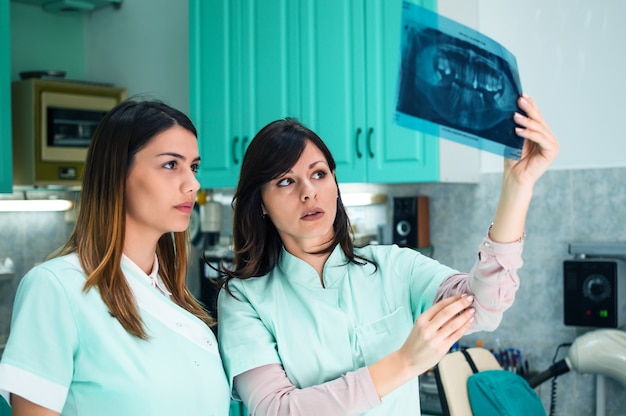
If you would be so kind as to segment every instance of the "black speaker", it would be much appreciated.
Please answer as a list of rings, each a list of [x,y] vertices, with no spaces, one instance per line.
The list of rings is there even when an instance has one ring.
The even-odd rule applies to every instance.
[[[396,197],[393,199],[392,238],[392,242],[402,247],[421,248],[430,246],[429,233],[429,204],[428,197],[424,196],[418,196],[414,197]]]

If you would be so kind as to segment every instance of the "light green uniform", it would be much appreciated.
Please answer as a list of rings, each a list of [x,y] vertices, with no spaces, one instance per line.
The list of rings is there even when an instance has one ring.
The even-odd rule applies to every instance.
[[[399,348],[405,340],[416,318],[432,305],[438,287],[445,278],[458,272],[412,250],[395,246],[370,246],[356,250],[357,254],[373,260],[378,264],[378,269],[369,263],[364,266],[348,264],[341,248],[337,246],[325,264],[323,274],[324,288],[315,270],[303,261],[283,250],[278,264],[268,275],[244,280],[233,279],[229,286],[238,300],[221,290],[218,302],[220,348],[227,373],[231,381],[234,376],[266,364],[282,364],[291,382],[299,389],[333,380],[346,373],[371,364]],[[367,413],[369,415],[400,415],[419,414],[419,386],[416,378],[382,399],[382,405]]]
[[[201,321],[175,304],[149,284],[145,274],[131,262],[122,263],[123,271],[136,299],[150,339],[142,340],[130,335],[108,311],[97,290],[83,291],[85,275],[75,254],[48,261],[32,269],[22,280],[16,296],[10,336],[0,364],[0,392],[6,398],[12,392],[64,415],[104,416],[171,415],[228,415],[230,402],[228,385],[212,331]]]

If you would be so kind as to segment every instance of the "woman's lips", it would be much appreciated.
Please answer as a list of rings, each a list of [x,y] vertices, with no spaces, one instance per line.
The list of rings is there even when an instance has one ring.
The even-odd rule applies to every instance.
[[[305,221],[313,221],[323,217],[324,213],[323,210],[319,209],[311,209],[313,210],[308,210],[302,217],[301,215],[301,219]]]
[[[178,210],[182,212],[190,215],[193,209],[193,203],[184,203],[176,206],[174,207]]]

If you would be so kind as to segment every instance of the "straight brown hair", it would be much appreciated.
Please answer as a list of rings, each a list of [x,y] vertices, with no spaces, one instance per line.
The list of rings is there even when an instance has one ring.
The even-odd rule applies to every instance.
[[[111,315],[117,319],[127,332],[141,339],[148,339],[134,296],[122,272],[120,264],[125,236],[125,214],[126,206],[125,195],[127,174],[137,152],[155,136],[177,124],[197,136],[196,130],[189,118],[181,112],[159,101],[146,101],[128,100],[121,103],[105,115],[94,134],[88,151],[83,174],[79,209],[76,223],[72,234],[56,256],[76,252],[87,277],[83,290],[87,292],[92,289],[98,290]],[[214,326],[214,321],[186,288],[189,238],[186,232],[165,233],[158,241],[156,253],[159,264],[159,273],[174,302],[210,326]]]

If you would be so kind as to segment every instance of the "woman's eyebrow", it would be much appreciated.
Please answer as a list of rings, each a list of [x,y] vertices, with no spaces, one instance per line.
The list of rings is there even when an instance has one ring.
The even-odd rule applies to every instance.
[[[316,164],[320,163],[327,164],[324,160],[319,160],[314,162],[309,165],[309,168],[313,168]]]
[[[186,157],[181,154],[174,152],[165,152],[163,153],[157,154],[157,156],[170,156],[179,159],[184,160],[182,161],[186,160]],[[201,158],[202,157],[198,156],[192,160],[194,161],[192,162],[197,162],[201,160]]]

